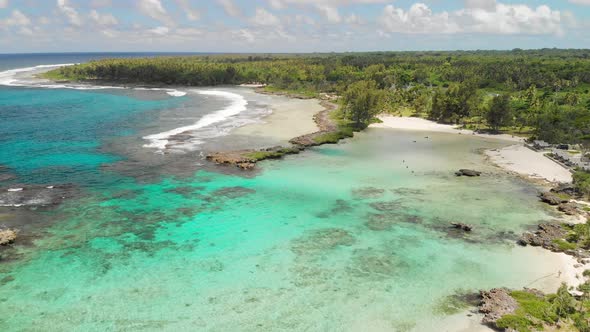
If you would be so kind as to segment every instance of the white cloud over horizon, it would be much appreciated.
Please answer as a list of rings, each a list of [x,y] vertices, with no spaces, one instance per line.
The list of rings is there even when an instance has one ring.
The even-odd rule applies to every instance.
[[[590,37],[583,33],[590,23],[590,0],[569,0],[570,5],[583,10],[557,6],[550,0],[545,5],[531,0],[520,0],[516,3],[499,0],[463,0],[460,7],[441,6],[439,2],[392,0],[261,0],[253,7],[247,0],[209,0],[196,2],[191,0],[93,0],[85,3],[72,0],[50,0],[54,4],[38,11],[30,11],[25,7],[19,8],[15,1],[0,0],[0,14],[0,46],[4,49],[17,49],[18,35],[23,35],[35,45],[43,45],[64,36],[62,41],[53,44],[69,47],[86,43],[91,48],[91,41],[120,49],[137,48],[143,40],[149,40],[149,47],[160,47],[164,50],[191,50],[196,46],[202,51],[245,51],[244,47],[251,51],[298,51],[363,50],[399,48],[403,39],[413,43],[405,48],[452,48],[489,47],[486,43],[478,41],[472,36],[485,35],[496,41],[496,47],[505,48],[525,41],[541,47],[590,45]],[[575,42],[565,37],[569,35],[577,38]],[[580,14],[584,9],[589,14],[585,17]]]

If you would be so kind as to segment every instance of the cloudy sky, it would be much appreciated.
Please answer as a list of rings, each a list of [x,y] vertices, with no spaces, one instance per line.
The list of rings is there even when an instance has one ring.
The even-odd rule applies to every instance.
[[[590,0],[370,0],[0,0],[0,53],[79,51],[177,51],[200,52],[283,52],[409,50],[498,49],[553,47],[568,48],[590,48]]]

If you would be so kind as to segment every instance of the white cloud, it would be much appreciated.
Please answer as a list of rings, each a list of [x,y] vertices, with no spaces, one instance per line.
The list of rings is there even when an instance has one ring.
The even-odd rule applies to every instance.
[[[92,2],[90,4],[92,8],[98,8],[110,6],[112,5],[112,1],[110,0],[92,0]]]
[[[256,39],[251,31],[247,29],[241,29],[234,32],[235,37],[237,37],[237,39],[245,40],[246,42],[251,43],[255,42]]]
[[[493,11],[496,7],[497,3],[496,0],[465,0],[465,7],[468,9],[482,9],[490,11]]]
[[[469,7],[451,12],[443,11],[435,14],[426,4],[416,3],[407,11],[390,5],[386,6],[378,21],[385,32],[416,33],[439,34],[462,33],[516,34],[554,34],[558,35],[563,33],[561,25],[561,13],[543,5],[533,9],[527,5],[495,3],[495,7],[491,8],[491,1],[469,1]]]
[[[158,21],[167,25],[174,25],[174,21],[169,17],[167,12],[163,6],[160,0],[139,0],[137,4],[139,9],[141,13]]]
[[[57,6],[59,11],[64,15],[65,15],[71,25],[77,26],[81,26],[82,22],[78,13],[74,8],[69,5],[68,0],[57,0]]]
[[[289,5],[293,4],[298,5],[322,5],[327,6],[336,7],[355,4],[377,4],[390,2],[392,0],[267,0],[272,7],[276,9],[281,9],[285,8]]]
[[[236,6],[234,2],[231,0],[217,0],[219,4],[223,7],[224,11],[230,16],[235,17],[241,16],[241,12],[240,8]]]
[[[33,34],[34,34],[32,29],[28,27],[21,27],[18,32],[19,34],[29,36],[33,36]]]
[[[0,0],[0,9],[3,8],[9,7],[8,6],[8,0]]]
[[[262,8],[257,8],[255,14],[255,16],[250,19],[250,22],[256,25],[269,26],[275,26],[280,24],[280,20],[274,15],[266,10]]]
[[[299,24],[315,25],[317,23],[311,17],[304,15],[299,15],[299,14],[294,17],[296,23]]]
[[[180,7],[181,7],[185,14],[187,18],[191,21],[195,21],[199,20],[201,16],[200,12],[192,8],[188,0],[176,0],[176,1]]]
[[[488,11],[477,9],[470,11],[465,11],[461,16],[466,17],[466,29],[476,32],[506,34],[560,34],[563,32],[561,26],[561,13],[558,11],[554,11],[545,5],[540,6],[534,9],[525,5],[511,5],[498,3],[494,11]]]
[[[311,6],[317,10],[329,23],[339,23],[343,21],[338,8],[342,6],[357,4],[376,4],[390,2],[390,0],[267,0],[271,7],[275,9],[284,9],[291,5],[302,6]]]
[[[101,14],[97,12],[97,11],[93,9],[90,13],[89,16],[96,24],[104,26],[111,26],[116,25],[118,24],[118,20],[111,14]]]
[[[331,23],[338,23],[342,21],[342,19],[337,8],[335,7],[330,6],[326,5],[318,4],[316,6],[317,9],[322,15],[325,18]]]
[[[0,20],[0,26],[27,26],[31,25],[31,20],[24,14],[18,10],[13,10],[10,16],[4,20]]]
[[[583,5],[590,5],[590,0],[569,0],[570,4],[571,3]]]
[[[391,32],[418,33],[452,33],[460,31],[459,26],[450,20],[448,12],[433,13],[429,7],[422,3],[416,3],[410,7],[409,11],[404,11],[403,9],[397,8],[392,5],[387,5],[384,10],[382,15],[379,20],[381,25],[386,31]]]
[[[344,18],[344,22],[348,23],[349,24],[363,24],[364,22],[360,17],[355,14],[351,14]]]
[[[39,16],[38,22],[43,25],[46,25],[51,23],[51,19],[45,16],[41,16],[40,18]]]
[[[203,35],[204,33],[203,31],[198,29],[192,28],[180,28],[175,30],[175,33],[180,36],[190,37],[194,37]]]
[[[149,32],[156,35],[162,36],[167,35],[170,31],[171,30],[167,27],[163,26],[161,26],[151,29],[149,29],[148,32]]]

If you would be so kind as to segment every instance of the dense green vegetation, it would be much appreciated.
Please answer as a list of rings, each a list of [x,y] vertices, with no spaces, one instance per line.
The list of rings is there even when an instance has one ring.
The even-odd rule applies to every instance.
[[[560,326],[560,331],[571,331],[590,332],[590,283],[579,286],[579,291],[583,294],[578,300],[569,293],[567,286],[563,283],[556,293],[544,296],[525,291],[514,291],[509,294],[517,301],[519,306],[514,314],[505,315],[496,322],[497,327],[506,329],[510,328],[520,332],[542,331],[546,327],[554,327],[549,330],[555,330],[555,326]]]
[[[578,170],[573,175],[573,183],[576,190],[585,197],[588,197],[590,194],[590,173],[584,171]]]
[[[546,49],[540,50],[433,52],[393,52],[291,55],[238,55],[187,57],[166,57],[135,59],[107,59],[50,71],[46,76],[56,80],[99,80],[139,84],[166,84],[200,86],[247,83],[265,83],[269,90],[287,90],[310,96],[322,92],[342,95],[343,115],[358,127],[366,126],[376,113],[410,114],[429,118],[441,122],[462,124],[470,128],[526,134],[551,142],[579,143],[590,136],[590,50],[567,50]]]

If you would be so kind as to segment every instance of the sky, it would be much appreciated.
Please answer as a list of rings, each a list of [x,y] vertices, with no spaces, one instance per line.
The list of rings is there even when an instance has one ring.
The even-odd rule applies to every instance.
[[[403,50],[431,50],[541,48],[590,48],[590,0],[381,0],[0,0],[0,53],[43,52],[123,52],[142,51],[175,52],[329,52]]]

